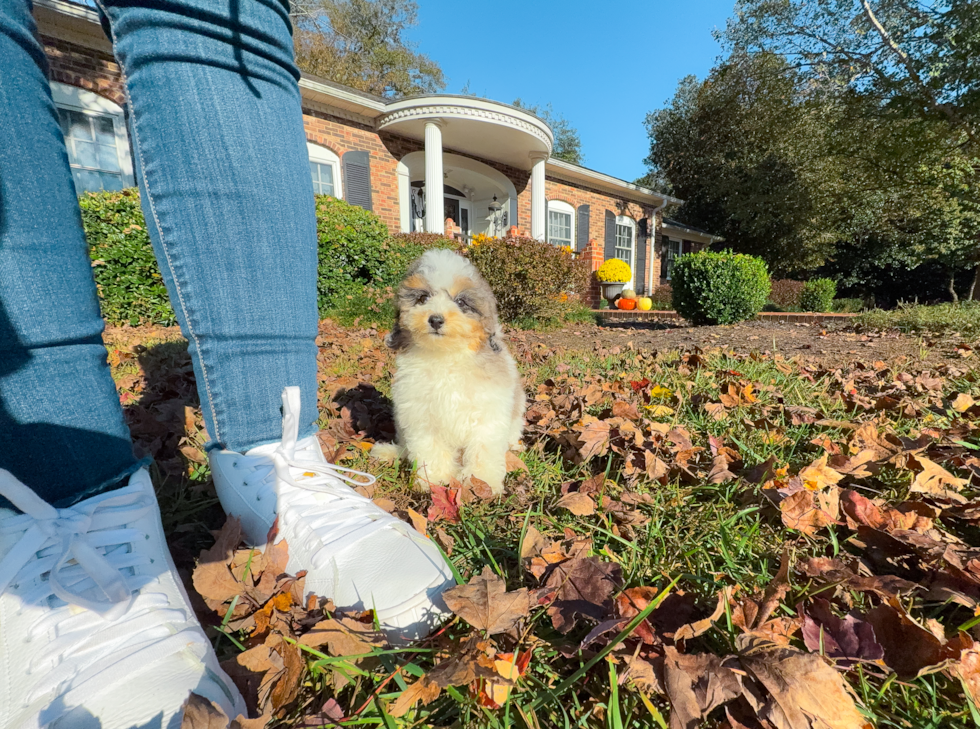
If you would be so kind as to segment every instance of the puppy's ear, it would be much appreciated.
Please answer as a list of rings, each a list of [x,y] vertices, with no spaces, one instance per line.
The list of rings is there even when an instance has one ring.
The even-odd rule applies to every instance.
[[[400,325],[400,316],[396,314],[396,318],[392,329],[386,336],[384,341],[386,346],[393,351],[396,352],[406,349],[411,342],[411,333]]]
[[[499,327],[497,330],[490,333],[488,339],[488,345],[492,351],[499,353],[502,349],[501,339],[502,335]]]

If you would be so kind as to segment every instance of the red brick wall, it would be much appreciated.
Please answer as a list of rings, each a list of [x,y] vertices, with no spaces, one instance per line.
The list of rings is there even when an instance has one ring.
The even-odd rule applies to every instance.
[[[384,133],[378,134],[369,126],[330,115],[321,111],[304,108],[304,124],[308,141],[326,147],[342,158],[347,151],[361,150],[370,152],[374,210],[393,232],[400,230],[400,220],[396,169],[398,161],[409,153],[423,149],[422,142]],[[52,80],[89,90],[125,106],[125,93],[120,70],[111,54],[42,34],[40,39],[49,60]],[[562,200],[575,207],[590,204],[590,245],[582,255],[595,271],[603,260],[605,210],[638,220],[652,216],[652,208],[598,191],[548,177],[546,183],[546,200]],[[517,191],[518,220],[509,220],[508,224],[528,233],[531,225],[530,170],[522,170],[447,148],[446,151],[479,160],[502,173],[513,183]],[[659,281],[662,244],[658,215],[657,225],[648,225],[658,234],[648,241],[647,264],[653,259],[653,281]],[[596,284],[592,291],[592,304],[598,304],[599,288]],[[645,274],[639,279],[645,282]]]
[[[590,205],[589,246],[580,256],[589,262],[594,272],[604,261],[605,216],[607,210],[616,215],[628,216],[638,222],[644,218],[648,218],[648,229],[657,231],[656,236],[648,237],[646,256],[646,272],[634,272],[637,289],[645,289],[651,258],[653,262],[653,280],[658,281],[660,273],[660,258],[654,254],[660,250],[659,244],[660,213],[656,214],[657,220],[655,225],[653,219],[653,208],[592,189],[572,185],[567,182],[546,176],[546,197],[548,201],[561,200],[576,208],[580,205],[586,204]],[[598,283],[593,283],[591,305],[597,305],[601,294]],[[529,193],[526,207],[530,208]]]
[[[69,85],[85,89],[109,99],[121,106],[125,106],[125,94],[120,69],[111,54],[101,52],[48,36],[40,35],[39,39],[49,60],[51,79]]]

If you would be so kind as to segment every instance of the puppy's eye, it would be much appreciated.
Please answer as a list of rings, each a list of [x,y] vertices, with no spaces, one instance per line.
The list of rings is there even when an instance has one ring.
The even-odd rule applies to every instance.
[[[455,298],[455,302],[460,309],[465,312],[476,312],[475,308],[466,298],[460,297],[456,299]]]
[[[415,300],[415,304],[418,305],[424,304],[429,298],[429,294],[426,292],[422,292],[417,294]]]

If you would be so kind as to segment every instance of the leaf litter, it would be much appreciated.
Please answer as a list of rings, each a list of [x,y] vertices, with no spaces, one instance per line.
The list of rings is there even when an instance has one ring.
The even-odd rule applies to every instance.
[[[670,355],[599,343],[587,355],[597,362],[616,362],[612,370],[563,365],[569,354],[517,333],[512,344],[530,391],[524,455],[508,458],[511,518],[530,521],[510,546],[515,563],[473,560],[475,518],[498,502],[477,483],[449,484],[426,495],[394,489],[371,495],[452,554],[468,579],[446,599],[456,617],[420,646],[421,655],[393,649],[375,629],[371,613],[345,612],[305,592],[303,575],[285,574],[289,546],[281,542],[261,552],[241,546],[238,526],[230,521],[201,554],[190,581],[212,616],[207,623],[240,643],[223,663],[246,695],[253,718],[218,719],[200,702],[187,710],[187,726],[329,725],[360,721],[386,707],[387,715],[440,725],[473,710],[542,712],[549,703],[526,703],[598,655],[615,668],[633,711],[660,705],[672,726],[858,727],[875,724],[875,710],[856,688],[864,679],[907,686],[933,675],[965,723],[980,691],[980,610],[980,468],[976,377],[965,362],[944,362],[928,370],[882,362],[827,366],[770,353],[692,352]],[[644,545],[663,490],[681,495],[672,510],[691,503],[706,486],[754,512],[782,547],[772,546],[773,575],[751,581],[721,572],[702,576],[704,585],[686,578],[666,595],[667,575],[635,571],[627,544]],[[384,382],[390,363],[378,330],[340,328],[326,322],[321,329],[321,442],[332,461],[363,459],[370,444],[394,435]],[[174,477],[193,478],[203,459],[204,436],[188,361],[179,352],[164,359],[171,369],[158,379],[128,373],[117,379],[136,440]],[[600,721],[609,710],[593,663],[572,700],[581,716]],[[533,483],[545,455],[562,466],[562,485],[538,508]],[[115,369],[151,361],[138,346],[109,353]],[[650,613],[625,637],[622,630],[645,609]],[[792,395],[794,387],[814,388],[815,397]],[[175,557],[188,540],[175,536]]]

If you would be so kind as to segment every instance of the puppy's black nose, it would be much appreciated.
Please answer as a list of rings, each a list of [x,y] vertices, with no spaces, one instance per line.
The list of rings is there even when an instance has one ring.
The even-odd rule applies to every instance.
[[[440,315],[432,315],[428,318],[428,322],[432,329],[437,331],[441,328],[445,321],[444,317]]]

